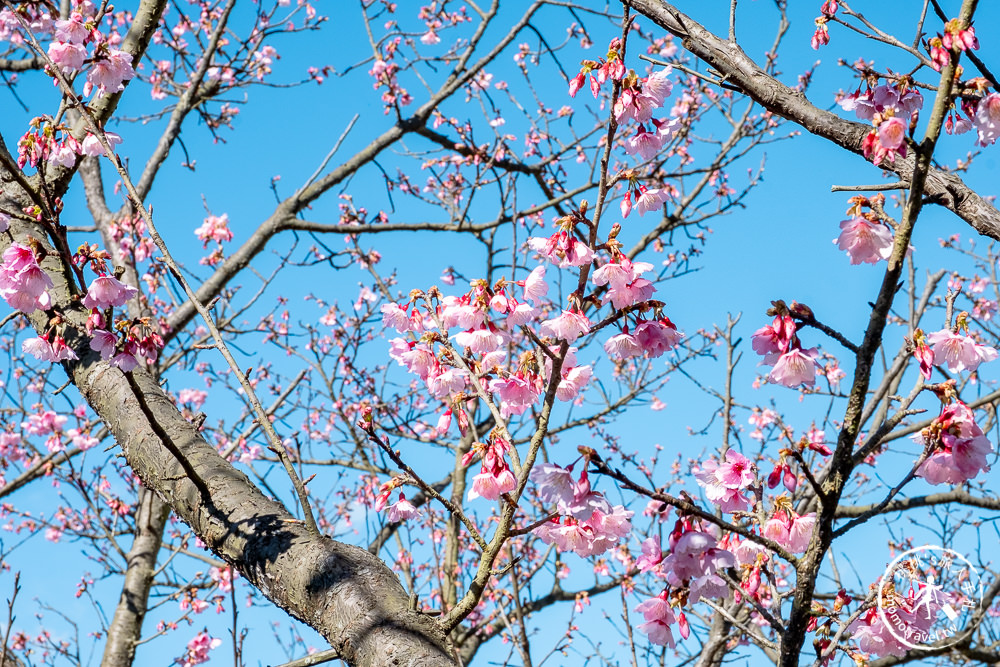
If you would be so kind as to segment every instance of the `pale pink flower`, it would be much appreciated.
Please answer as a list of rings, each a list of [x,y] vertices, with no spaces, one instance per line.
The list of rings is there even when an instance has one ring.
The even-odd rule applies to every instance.
[[[648,212],[660,210],[670,198],[669,192],[663,189],[657,188],[647,189],[646,186],[639,186],[639,195],[636,200],[636,209],[640,216]]]
[[[772,324],[757,330],[752,336],[751,342],[753,350],[759,354],[767,356],[782,353],[787,350],[796,331],[796,325],[790,316],[775,316]]]
[[[382,314],[382,323],[385,328],[393,328],[400,333],[405,333],[410,330],[410,320],[405,309],[395,303],[389,303],[381,306],[380,310]]]
[[[95,57],[92,65],[87,74],[87,82],[84,87],[84,96],[89,95],[93,88],[97,89],[96,97],[101,97],[106,94],[119,92],[124,89],[124,81],[132,79],[135,75],[132,63],[132,55],[118,49],[110,48],[106,56]]]
[[[389,523],[397,523],[421,516],[419,510],[405,498],[404,494],[400,492],[398,501],[387,507],[386,512],[386,521]]]
[[[541,323],[540,332],[543,336],[551,336],[568,342],[572,342],[589,331],[591,324],[589,319],[581,313],[564,309],[559,316]]]
[[[94,308],[101,310],[110,307],[120,307],[136,296],[138,292],[136,288],[127,285],[112,276],[102,275],[93,280],[88,289],[87,294],[81,302],[88,309]]]
[[[453,336],[456,343],[463,348],[468,347],[473,353],[482,355],[494,351],[506,343],[508,339],[507,335],[499,331],[492,330],[488,327],[484,327],[476,330],[460,332]]]
[[[653,158],[662,147],[662,139],[657,132],[650,132],[646,130],[645,126],[640,125],[637,130],[635,135],[625,141],[625,152],[633,155],[637,154],[645,160],[649,160]]]
[[[891,117],[881,123],[878,127],[878,135],[879,141],[883,147],[890,151],[899,151],[900,148],[905,145],[907,125],[900,117]]]
[[[92,32],[85,25],[85,20],[83,16],[80,12],[75,11],[71,13],[70,18],[65,20],[61,19],[56,20],[54,24],[55,31],[53,36],[55,40],[76,44],[82,44]]]
[[[563,378],[557,387],[556,394],[557,399],[563,401],[570,401],[576,398],[579,393],[583,390],[590,381],[592,377],[592,367],[588,365],[575,366],[568,370],[563,369]]]
[[[512,300],[509,301],[516,304],[510,312],[505,320],[505,324],[510,327],[519,327],[535,320],[541,312],[527,303],[517,303]]]
[[[978,133],[978,141],[981,146],[986,146],[994,143],[1000,135],[1000,93],[992,93],[983,98],[979,103],[971,120]]]
[[[187,645],[187,652],[180,658],[176,661],[183,667],[192,667],[209,661],[209,651],[216,648],[222,644],[222,640],[217,638],[213,638],[208,635],[207,631],[202,631],[191,640]]]
[[[626,331],[625,331],[608,339],[604,345],[604,349],[612,359],[623,360],[633,357],[642,355],[643,350],[634,336]]]
[[[105,154],[104,149],[100,141],[96,135],[88,133],[81,145],[81,154],[95,157],[99,157]],[[108,143],[114,151],[115,146],[121,144],[123,140],[116,132],[105,131],[104,134]]]
[[[815,376],[817,368],[815,360],[816,352],[815,348],[804,350],[796,347],[781,355],[775,364],[769,376],[769,381],[793,388],[803,384],[811,386],[815,383]]]
[[[561,231],[548,238],[534,237],[528,239],[528,247],[541,254],[561,268],[577,267],[589,264],[594,259],[594,252],[587,244],[577,239],[568,232]]]
[[[664,557],[661,550],[659,538],[651,537],[642,542],[641,549],[641,556],[636,560],[635,565],[640,571],[644,573],[654,569],[661,563]]]
[[[473,500],[480,497],[495,501],[499,499],[500,495],[514,490],[517,485],[516,479],[509,468],[505,467],[496,471],[484,470],[475,476],[471,487],[468,493],[468,500]]]
[[[536,306],[540,303],[543,297],[547,295],[549,287],[545,280],[546,268],[544,265],[540,265],[532,270],[524,281],[524,294],[523,298],[532,301]]]
[[[975,371],[980,363],[992,361],[998,357],[997,349],[977,343],[971,336],[957,334],[949,329],[945,329],[927,335],[927,341],[932,347],[935,365],[946,365],[951,373],[957,373],[965,370]]]
[[[49,56],[54,63],[67,73],[82,70],[87,54],[86,48],[82,45],[55,41],[50,44],[47,51]]]
[[[842,232],[834,241],[840,248],[848,253],[852,265],[863,263],[876,263],[880,260],[886,260],[890,257],[893,245],[893,236],[891,231],[884,225],[876,221],[870,221],[859,215],[840,223]]]
[[[206,248],[210,240],[220,243],[231,241],[234,235],[229,226],[229,221],[228,214],[225,213],[220,216],[210,215],[205,218],[202,225],[195,230],[196,236],[204,242]]]
[[[673,611],[664,596],[648,599],[638,605],[634,610],[643,614],[645,622],[639,625],[638,629],[648,635],[650,642],[658,645],[675,647],[675,642],[669,625],[675,622]]]

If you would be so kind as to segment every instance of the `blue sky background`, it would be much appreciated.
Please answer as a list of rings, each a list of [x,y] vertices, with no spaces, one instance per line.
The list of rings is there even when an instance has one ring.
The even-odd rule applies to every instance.
[[[764,180],[747,199],[747,209],[716,220],[696,272],[668,283],[660,292],[672,320],[688,332],[724,323],[727,313],[744,312],[738,332],[748,342],[750,333],[770,320],[763,314],[772,298],[809,304],[821,320],[858,340],[868,317],[865,303],[875,297],[883,267],[853,267],[833,243],[849,194],[829,192],[830,184],[875,183],[881,175],[872,165],[809,135],[767,146]],[[185,127],[184,142],[197,165],[195,172],[181,168],[182,152],[175,149],[150,196],[159,228],[173,251],[197,275],[208,275],[196,262],[203,252],[193,233],[205,216],[205,205],[215,214],[228,213],[238,244],[275,208],[271,179],[279,175],[278,194],[287,196],[312,173],[356,112],[362,114],[333,163],[354,153],[389,125],[363,66],[348,76],[290,90],[252,88],[232,131],[222,131],[226,143],[210,144],[211,135],[192,118]],[[818,61],[808,96],[816,105],[831,107],[836,90],[853,91],[858,83],[835,59],[876,58],[876,67],[906,68],[909,61],[889,58],[838,26],[831,26],[832,43],[817,53],[808,46],[820,2],[790,3],[791,28],[780,50],[780,68],[787,83]],[[669,407],[657,413],[639,405],[610,427],[635,449],[648,451],[654,443],[693,459],[719,446],[718,428],[701,437],[688,434],[706,424],[717,404],[679,375],[658,395]],[[384,255],[383,267],[396,268],[401,290],[439,284],[442,270],[450,265],[469,278],[482,274],[482,253],[479,245],[453,237],[437,237],[432,248],[423,236],[404,233],[362,239],[362,247],[375,247]],[[341,70],[370,52],[357,13],[328,2],[320,11],[337,15],[323,30],[276,43],[282,58],[275,66],[275,81],[301,80],[307,66],[330,64]],[[38,608],[32,598],[49,599],[48,591],[72,591],[80,572],[72,544],[55,546],[37,537],[11,556],[11,570],[24,569],[16,628],[25,627]],[[354,267],[329,276],[329,284],[318,284],[312,270],[287,269],[270,294],[288,296],[293,321],[317,319],[315,304],[301,301],[307,292],[346,304],[357,297],[357,283],[370,281],[366,272]],[[757,359],[746,342],[735,384],[739,401],[766,407],[773,396],[799,433],[822,418],[826,405],[807,400],[800,405],[795,392],[780,388],[751,389]],[[956,257],[939,249],[936,239],[952,234],[975,235],[963,222],[942,209],[927,207],[913,239],[920,271],[950,265]],[[26,77],[18,91],[31,108],[25,114],[8,94],[0,98],[4,138],[12,146],[32,116],[53,110],[58,94],[47,82]],[[759,62],[772,41],[775,12],[769,2],[741,2],[736,30],[744,50]],[[873,523],[859,531],[839,557],[850,559],[867,585],[889,561],[884,528]],[[248,641],[247,664],[271,664],[286,660],[270,639],[266,619],[285,617],[280,611],[241,609],[241,618],[254,630]],[[589,640],[615,644],[619,639],[601,615],[602,607],[616,620],[621,602],[614,591],[595,601],[577,621]],[[159,124],[114,126],[126,139],[121,151],[139,165],[155,144]],[[152,657],[140,651],[140,664],[166,664],[201,624],[212,623],[212,635],[229,639],[212,611],[196,618],[191,632],[179,631],[169,650],[156,648]],[[391,206],[370,172],[343,188],[371,212]],[[559,55],[570,71],[578,59],[598,56],[617,29],[595,20],[587,22],[596,46],[588,51],[570,47]],[[728,3],[679,3],[680,8],[718,33],[725,33]],[[986,149],[965,181],[985,195],[995,192],[996,147]],[[555,68],[538,69],[550,105],[593,105],[586,91],[571,101]],[[984,2],[977,17],[984,61],[996,63],[997,47],[986,26],[995,25],[996,7]],[[912,22],[907,10],[888,4],[863,8],[879,26]],[[13,500],[24,507],[52,506],[52,490],[42,481],[18,493]],[[948,163],[974,149],[972,135],[942,139],[939,158]],[[78,183],[68,196],[64,224],[86,224],[87,217]],[[60,611],[73,619],[86,619],[94,612],[87,601],[59,594]],[[121,112],[135,116],[155,108],[146,90],[131,90]],[[214,392],[204,409],[211,421],[237,410],[234,399]],[[315,221],[334,221],[338,202],[332,191],[307,215]],[[721,387],[724,367],[706,361],[695,366],[700,380]],[[95,587],[107,615],[112,613],[119,582],[111,579]],[[730,172],[732,187],[741,188],[745,170],[761,162],[757,151]],[[505,659],[510,648],[495,643],[476,656],[484,664]],[[565,620],[541,617],[539,639],[563,632]],[[242,346],[244,364],[275,358],[272,350]],[[490,71],[516,85],[510,57],[505,54]],[[392,221],[417,220],[429,212],[416,207],[396,210]],[[819,343],[842,358],[850,378],[846,357],[812,330],[803,334],[807,343]],[[265,275],[277,265],[277,256],[269,252],[261,256],[255,267]],[[464,111],[461,93],[445,113],[478,117],[478,109]],[[637,234],[644,222],[632,214],[622,235]],[[983,367],[981,386],[988,387],[998,375],[995,367]],[[9,594],[10,573],[0,574],[0,597]],[[549,664],[579,664],[572,655],[553,657]],[[150,613],[147,630],[160,618],[172,616],[174,602],[169,613]],[[211,664],[230,659],[226,643]],[[257,289],[254,278],[244,273],[246,291]],[[492,217],[496,210],[485,205],[474,213]],[[102,642],[97,642],[96,655],[83,663],[98,664]],[[404,161],[386,153],[383,167]],[[633,58],[626,64],[640,71],[645,64]],[[277,240],[268,249],[287,248],[287,240]],[[736,413],[737,422],[746,427],[746,411]],[[571,444],[592,444],[581,433]],[[937,30],[940,23],[929,19],[928,30]],[[311,644],[325,647],[313,632]],[[182,389],[175,375],[170,389]],[[339,248],[339,237],[325,240]]]

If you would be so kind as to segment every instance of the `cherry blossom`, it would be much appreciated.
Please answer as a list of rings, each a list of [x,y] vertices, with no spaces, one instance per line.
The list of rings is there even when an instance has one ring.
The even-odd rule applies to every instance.
[[[794,348],[783,354],[777,359],[771,372],[768,377],[769,381],[792,388],[805,384],[810,386],[814,384],[817,367],[815,359],[818,353],[816,349],[803,350],[799,348]]]
[[[917,469],[917,474],[933,484],[961,484],[976,477],[980,471],[989,470],[987,455],[993,452],[992,445],[976,422],[972,411],[960,400],[942,408],[941,414],[929,426],[915,436],[915,440],[930,449],[930,454]]]
[[[26,313],[30,313],[37,309],[47,309],[51,302],[46,290],[53,286],[51,278],[41,269],[31,248],[15,242],[3,252],[3,261],[0,265],[0,294],[11,307]]]
[[[645,622],[639,625],[638,629],[649,636],[649,641],[657,645],[675,647],[675,642],[670,627],[676,620],[665,593],[660,596],[648,599],[638,605],[634,610],[644,615]]]
[[[946,365],[950,372],[975,371],[981,363],[991,361],[997,358],[998,354],[996,349],[976,342],[973,338],[967,335],[962,335],[949,329],[946,329],[927,334],[926,338],[933,351],[935,365]]]
[[[82,301],[83,305],[89,309],[103,309],[111,307],[120,307],[136,296],[138,292],[136,288],[123,284],[115,276],[101,275],[92,281],[88,288],[87,294]]]
[[[574,341],[589,331],[591,324],[590,320],[583,314],[577,311],[563,310],[559,316],[542,322],[539,330],[542,335],[549,336],[570,342]]]
[[[863,263],[875,264],[880,260],[888,260],[891,254],[893,245],[893,236],[891,231],[882,223],[870,220],[862,216],[856,216],[840,223],[842,232],[838,238],[834,240],[840,248],[848,253],[852,265]]]

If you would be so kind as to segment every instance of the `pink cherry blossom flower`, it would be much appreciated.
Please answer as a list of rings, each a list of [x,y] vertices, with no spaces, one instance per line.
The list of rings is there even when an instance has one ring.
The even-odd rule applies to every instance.
[[[643,573],[653,570],[661,563],[664,558],[658,538],[650,537],[643,541],[641,548],[641,556],[636,560],[635,565]]]
[[[992,361],[998,357],[997,349],[977,343],[974,339],[969,336],[956,333],[947,328],[927,335],[927,341],[931,345],[934,355],[934,365],[947,365],[949,372],[956,373],[966,370],[975,371],[980,363]]]
[[[81,302],[86,308],[102,310],[111,307],[120,307],[136,296],[138,292],[136,288],[124,284],[112,276],[102,275],[92,281],[88,288],[87,294]]]
[[[47,52],[52,61],[66,73],[82,70],[87,54],[87,50],[83,45],[54,41],[49,46]]]
[[[382,321],[383,327],[396,329],[398,333],[405,333],[410,330],[410,321],[405,309],[395,303],[381,305]]]
[[[646,186],[639,186],[639,195],[636,200],[636,209],[640,216],[648,212],[660,210],[670,198],[669,191],[658,188],[647,189]]]
[[[587,244],[577,239],[568,232],[560,231],[549,238],[533,237],[528,239],[528,246],[562,268],[576,267],[588,264],[594,259],[594,252]]]
[[[646,130],[645,126],[640,125],[637,130],[635,135],[625,141],[625,152],[632,155],[638,154],[644,160],[651,160],[659,152],[662,147],[662,139],[657,132],[650,132]]]
[[[534,466],[528,478],[536,485],[536,493],[543,502],[550,503],[557,503],[561,506],[572,504],[576,489],[576,483],[573,478],[572,471],[550,463],[541,463]]]
[[[99,157],[105,154],[104,149],[98,137],[88,132],[81,145],[81,154],[95,157]],[[123,140],[117,133],[106,131],[104,133],[107,141],[113,150],[115,146],[121,144]]]
[[[3,252],[3,260],[0,264],[0,294],[11,307],[26,313],[30,313],[39,308],[44,309],[49,307],[50,299],[46,290],[54,284],[38,264],[33,251],[28,247],[14,242]]]
[[[535,320],[541,312],[527,303],[516,303],[516,304],[510,312],[505,320],[505,324],[509,327],[519,327]]]
[[[196,635],[193,639],[188,642],[186,653],[176,661],[183,667],[192,667],[209,661],[209,651],[214,649],[222,644],[222,640],[217,638],[212,638],[205,630]]]
[[[563,310],[559,316],[542,322],[539,331],[544,336],[549,336],[570,342],[574,341],[589,332],[591,322],[586,316],[579,312],[567,310]]]
[[[531,301],[537,306],[547,294],[549,287],[545,279],[546,269],[544,265],[539,265],[533,269],[525,279],[523,284],[524,290],[524,294],[523,298]]]
[[[225,213],[220,216],[210,215],[205,218],[202,225],[195,230],[196,236],[204,242],[204,247],[207,247],[210,240],[220,243],[231,241],[234,235],[229,226],[229,221],[228,214]]]
[[[879,222],[869,220],[861,216],[856,216],[840,223],[842,232],[834,241],[840,248],[848,253],[852,265],[863,263],[875,264],[880,260],[888,260],[891,254],[893,245],[893,234],[886,226]]]
[[[576,366],[569,369],[563,369],[563,378],[557,387],[556,394],[557,399],[563,401],[570,401],[575,399],[579,394],[589,383],[592,377],[592,367],[588,365]]]
[[[753,350],[759,354],[767,356],[768,355],[781,354],[787,350],[796,332],[796,325],[789,315],[775,317],[772,324],[757,330],[752,336],[751,342]]]
[[[642,355],[643,349],[634,336],[626,331],[608,338],[603,347],[611,359],[622,360]]]
[[[92,32],[85,25],[85,20],[80,12],[74,11],[67,20],[59,19],[55,21],[54,26],[55,30],[53,36],[55,40],[76,44],[82,44]]]
[[[406,500],[404,494],[400,492],[398,501],[387,507],[386,512],[386,521],[389,523],[397,523],[421,516],[420,512],[413,504]]]
[[[460,332],[453,336],[456,343],[463,348],[468,348],[475,354],[486,354],[496,350],[507,342],[508,335],[498,330],[494,330],[488,327],[484,327],[475,330]]]
[[[42,335],[44,336],[27,339],[22,344],[22,352],[33,356],[42,361],[53,362],[57,362],[65,360],[74,360],[78,359],[76,353],[70,348],[66,344],[65,340],[56,335],[50,343],[48,335]]]
[[[881,123],[878,127],[878,136],[879,142],[883,147],[889,151],[900,152],[900,149],[905,146],[907,125],[900,117],[891,117]],[[900,154],[905,156],[905,148]]]
[[[650,642],[662,646],[675,647],[675,641],[669,626],[676,621],[669,604],[664,597],[649,598],[637,606],[635,611],[643,614],[645,622],[637,626],[639,630],[648,635]]]
[[[795,348],[781,355],[775,364],[769,376],[769,381],[792,388],[805,384],[811,386],[815,383],[815,378],[817,367],[815,360],[817,352],[815,348],[807,350]]]
[[[992,93],[981,99],[972,118],[972,124],[978,132],[978,139],[979,145],[984,146],[994,144],[1000,134],[1000,93]]]
[[[96,56],[87,74],[87,81],[84,87],[84,96],[88,95],[96,88],[96,97],[102,97],[107,94],[119,92],[124,89],[124,81],[131,80],[135,75],[130,54],[115,48],[109,48],[106,56]]]
[[[646,355],[651,358],[659,357],[667,351],[676,348],[684,336],[678,331],[668,317],[654,321],[642,321],[636,326],[634,334],[635,339]]]

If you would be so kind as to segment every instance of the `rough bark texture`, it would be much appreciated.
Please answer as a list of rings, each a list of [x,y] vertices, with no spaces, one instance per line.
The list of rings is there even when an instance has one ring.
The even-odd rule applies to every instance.
[[[136,510],[136,523],[134,540],[126,558],[126,570],[121,595],[112,620],[107,632],[107,641],[101,663],[102,667],[130,667],[134,661],[137,641],[141,638],[142,625],[147,609],[149,594],[165,527],[171,510],[153,491],[141,489],[141,497]]]
[[[382,562],[363,549],[312,536],[280,504],[265,497],[248,479],[220,456],[181,415],[148,374],[134,372],[134,388],[120,371],[91,356],[69,366],[74,382],[115,435],[129,463],[147,487],[157,490],[213,551],[240,571],[244,577],[277,605],[321,632],[351,665],[453,665],[444,636],[434,620],[408,609],[408,597],[396,577]]]
[[[810,103],[804,94],[785,85],[765,72],[736,44],[715,35],[668,3],[661,0],[622,0],[628,5],[683,41],[684,48],[719,72],[727,83],[734,85],[768,110],[803,127],[811,133],[824,138],[858,155],[862,155],[862,142],[871,129],[870,125],[849,121]],[[968,187],[959,176],[932,168],[927,175],[924,192],[933,202],[951,210],[982,235],[1000,240],[1000,211]],[[894,163],[884,162],[879,167],[897,173],[902,180],[909,181],[916,163],[913,151],[905,158],[897,158]]]

